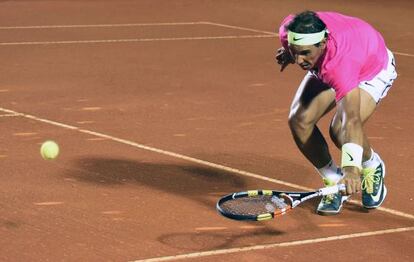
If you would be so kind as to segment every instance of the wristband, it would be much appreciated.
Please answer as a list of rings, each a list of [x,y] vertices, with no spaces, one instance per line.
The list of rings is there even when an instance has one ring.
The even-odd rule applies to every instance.
[[[362,163],[363,149],[360,145],[353,143],[345,143],[342,147],[342,156],[341,167],[353,166],[362,169]]]

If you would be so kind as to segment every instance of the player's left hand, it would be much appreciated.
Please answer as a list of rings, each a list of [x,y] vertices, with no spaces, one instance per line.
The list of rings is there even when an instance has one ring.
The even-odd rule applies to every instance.
[[[294,64],[295,62],[295,61],[290,54],[290,52],[283,47],[282,47],[277,50],[276,57],[277,63],[282,66],[281,67],[280,72],[281,72],[290,64]]]
[[[361,182],[360,171],[358,168],[350,166],[351,167],[345,167],[341,170],[344,176],[341,182],[343,184],[345,184],[346,188],[345,194],[349,195],[360,192],[361,190]]]

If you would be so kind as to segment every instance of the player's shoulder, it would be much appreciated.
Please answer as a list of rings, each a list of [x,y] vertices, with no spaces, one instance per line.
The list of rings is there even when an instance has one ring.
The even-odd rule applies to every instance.
[[[316,12],[320,19],[327,25],[328,29],[334,29],[339,28],[341,32],[342,31],[348,27],[350,26],[352,27],[356,26],[356,27],[368,25],[368,24],[364,19],[357,17],[341,13],[328,11],[326,12]]]

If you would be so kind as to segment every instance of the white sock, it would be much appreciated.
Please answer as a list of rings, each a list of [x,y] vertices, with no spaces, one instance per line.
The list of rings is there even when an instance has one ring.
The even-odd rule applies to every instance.
[[[363,169],[368,168],[375,168],[381,163],[381,159],[379,158],[378,154],[373,151],[373,149],[371,149],[371,155],[370,159],[362,163],[362,167]]]
[[[327,165],[323,167],[318,169],[319,174],[324,178],[329,180],[332,184],[333,183],[337,184],[342,178],[341,170],[338,167],[332,159]]]

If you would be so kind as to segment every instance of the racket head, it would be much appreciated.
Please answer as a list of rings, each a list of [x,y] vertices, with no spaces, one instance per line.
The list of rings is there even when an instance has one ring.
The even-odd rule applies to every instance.
[[[284,214],[292,208],[294,199],[285,192],[269,190],[250,190],[227,195],[219,199],[216,206],[217,209],[220,214],[228,218],[236,220],[259,221],[269,220]]]
[[[216,206],[219,213],[224,216],[231,219],[239,220],[262,221],[271,219],[284,214],[288,211],[294,208],[303,202],[316,197],[334,193],[344,189],[343,183],[335,186],[321,188],[317,191],[305,192],[278,191],[270,190],[253,190],[240,192],[227,195],[219,199]]]

